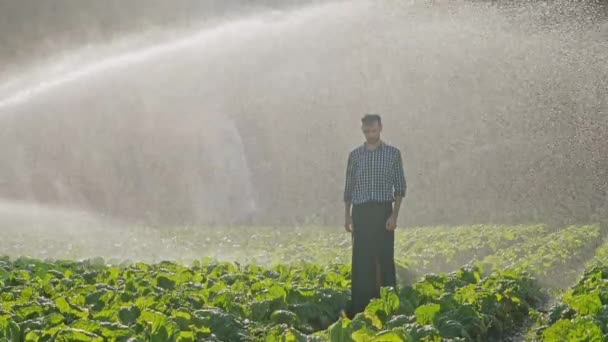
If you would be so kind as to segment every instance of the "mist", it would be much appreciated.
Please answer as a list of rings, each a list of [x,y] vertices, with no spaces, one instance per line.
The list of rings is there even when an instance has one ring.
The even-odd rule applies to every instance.
[[[356,1],[249,9],[240,14],[237,6],[219,20],[181,26],[167,35],[161,26],[149,31],[129,28],[122,41],[84,38],[87,49],[72,47],[20,63],[15,55],[3,57],[11,67],[0,80],[0,198],[7,214],[16,203],[87,213],[99,220],[154,226],[191,225],[340,225],[343,215],[342,193],[347,153],[363,141],[359,118],[368,111],[383,115],[384,139],[402,150],[408,188],[400,219],[401,226],[488,223],[547,223],[556,225],[605,221],[608,213],[608,26],[604,7],[564,2],[503,6],[482,2],[392,2]],[[1,229],[12,225],[11,214],[2,215]],[[19,32],[11,32],[11,39],[19,41]]]

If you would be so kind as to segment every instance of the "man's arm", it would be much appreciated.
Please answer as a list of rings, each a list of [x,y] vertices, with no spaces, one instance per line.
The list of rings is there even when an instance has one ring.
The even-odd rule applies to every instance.
[[[348,232],[352,232],[353,229],[352,224],[351,206],[351,202],[345,202],[345,230]]]
[[[406,195],[407,185],[405,177],[404,168],[402,158],[400,150],[397,154],[394,166],[395,168],[393,173],[394,175],[393,183],[394,189],[394,196],[403,198]]]
[[[345,205],[345,230],[352,233],[352,218],[351,214],[352,194],[354,185],[353,162],[352,152],[351,154],[349,154],[346,170],[346,175],[344,193],[344,198],[343,198]]]
[[[395,198],[395,202],[394,202],[392,215],[394,215],[396,220],[398,218],[399,212],[401,205],[403,197],[401,196],[396,196]]]
[[[386,228],[391,231],[396,229],[399,213],[402,201],[406,194],[407,187],[404,170],[401,154],[401,152],[398,152],[395,163],[394,176],[393,182],[394,190],[394,194],[395,200],[391,217],[387,220]]]

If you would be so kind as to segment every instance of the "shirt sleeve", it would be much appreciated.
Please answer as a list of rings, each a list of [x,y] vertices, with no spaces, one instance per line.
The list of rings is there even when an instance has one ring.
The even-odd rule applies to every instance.
[[[354,162],[352,153],[350,153],[348,159],[346,170],[346,174],[344,192],[344,202],[349,203],[347,202],[352,202],[352,196],[354,184]]]
[[[393,181],[394,191],[394,197],[405,197],[406,193],[407,186],[405,176],[403,163],[401,153],[402,152],[398,151],[396,156],[396,160],[394,164],[394,168],[395,168],[393,173],[394,177]]]

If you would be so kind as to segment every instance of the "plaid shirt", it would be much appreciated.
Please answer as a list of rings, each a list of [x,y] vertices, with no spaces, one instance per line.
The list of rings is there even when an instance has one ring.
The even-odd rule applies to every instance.
[[[350,202],[355,205],[371,201],[394,201],[396,196],[404,197],[406,193],[406,184],[401,153],[399,149],[382,142],[375,150],[369,150],[363,145],[355,149],[349,154],[346,172],[346,177],[344,195],[344,202]]]

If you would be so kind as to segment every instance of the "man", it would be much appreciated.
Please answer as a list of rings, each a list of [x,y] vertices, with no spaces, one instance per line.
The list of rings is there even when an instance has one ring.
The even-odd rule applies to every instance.
[[[362,129],[366,140],[364,144],[351,151],[348,158],[344,195],[345,209],[345,229],[352,234],[353,243],[352,254],[352,264],[351,307],[347,315],[352,319],[357,313],[362,312],[371,299],[379,297],[381,286],[396,286],[396,279],[394,259],[394,232],[397,226],[397,221],[402,200],[406,192],[406,184],[401,153],[399,149],[383,142],[380,137],[382,129],[381,116],[374,114],[367,114],[362,119]]]

